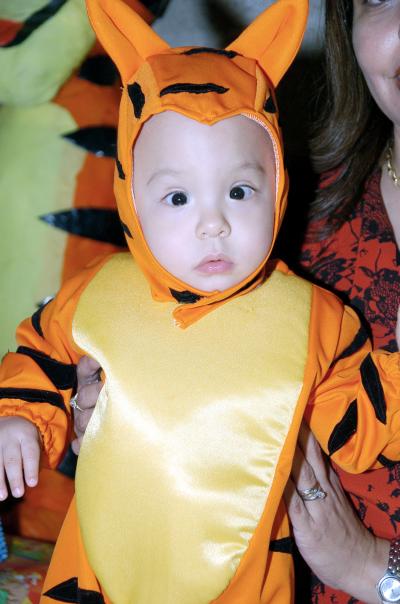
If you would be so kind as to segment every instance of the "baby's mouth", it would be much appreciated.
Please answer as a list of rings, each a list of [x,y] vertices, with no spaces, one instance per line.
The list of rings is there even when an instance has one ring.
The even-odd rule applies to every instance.
[[[219,274],[229,272],[231,271],[234,265],[230,258],[222,254],[212,254],[203,258],[200,262],[195,268],[195,270],[201,273],[206,274]]]

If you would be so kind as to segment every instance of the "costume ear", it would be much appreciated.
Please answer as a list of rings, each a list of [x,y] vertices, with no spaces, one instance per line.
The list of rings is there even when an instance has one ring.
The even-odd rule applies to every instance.
[[[118,67],[123,81],[126,82],[135,72],[141,64],[150,56],[163,51],[169,47],[167,43],[158,36],[137,13],[121,0],[86,0],[88,14],[93,28],[102,45]]]
[[[255,19],[233,43],[228,46],[227,50],[233,50],[243,55],[257,60],[275,87],[276,87],[295,57],[302,40],[306,25],[308,13],[308,0],[279,0],[268,8]]]

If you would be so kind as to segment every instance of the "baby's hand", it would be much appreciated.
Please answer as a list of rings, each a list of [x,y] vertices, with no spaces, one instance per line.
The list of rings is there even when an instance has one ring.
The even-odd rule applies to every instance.
[[[38,477],[40,453],[40,438],[38,430],[33,423],[23,418],[13,416],[0,418],[0,501],[5,500],[8,494],[5,476],[7,476],[12,495],[15,497],[21,497],[24,493],[24,478],[27,485],[31,487],[36,486],[38,481]]]

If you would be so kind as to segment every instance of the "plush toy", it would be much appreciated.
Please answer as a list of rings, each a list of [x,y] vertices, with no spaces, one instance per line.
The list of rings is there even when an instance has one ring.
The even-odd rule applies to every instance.
[[[117,70],[97,42],[88,21],[84,0],[14,0],[10,2],[0,2],[0,191],[0,228],[2,280],[0,307],[2,326],[0,337],[0,354],[15,346],[14,333],[16,324],[34,307],[55,293],[61,282],[82,268],[97,256],[118,250],[125,245],[116,212],[112,185],[120,84]],[[128,0],[127,4],[131,6],[149,23],[166,7],[166,0]]]
[[[121,249],[125,244],[117,214],[112,186],[120,88],[119,75],[113,63],[96,40],[88,20],[84,0],[13,0],[0,3],[0,233],[2,282],[0,300],[2,327],[0,334],[0,356],[15,346],[15,325],[35,307],[46,301],[59,287],[61,282],[77,272],[97,256]],[[73,482],[62,474],[43,469],[39,487],[27,493],[23,502],[18,504],[7,517],[7,525],[15,533],[44,540],[55,540],[73,492]],[[136,10],[149,23],[164,10],[168,0],[128,0],[127,4]],[[73,469],[70,463],[67,473]]]

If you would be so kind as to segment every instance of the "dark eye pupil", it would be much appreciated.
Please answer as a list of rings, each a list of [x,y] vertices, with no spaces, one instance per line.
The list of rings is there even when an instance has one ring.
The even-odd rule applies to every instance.
[[[230,196],[232,199],[236,199],[240,200],[244,198],[245,196],[245,192],[243,188],[241,187],[234,187],[230,192]]]
[[[173,205],[177,206],[186,204],[187,202],[187,196],[183,193],[179,192],[181,193],[176,193],[172,195],[172,199],[171,200]]]

